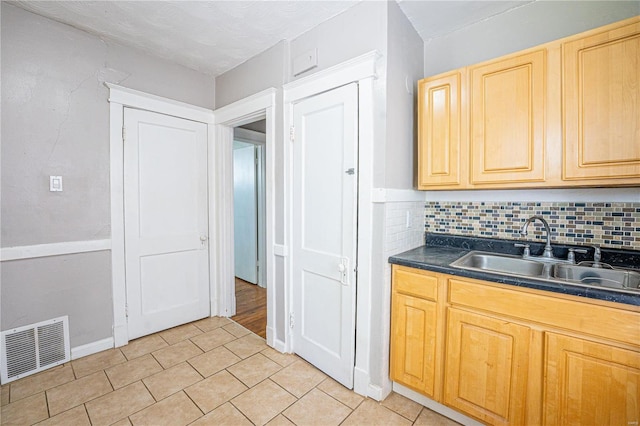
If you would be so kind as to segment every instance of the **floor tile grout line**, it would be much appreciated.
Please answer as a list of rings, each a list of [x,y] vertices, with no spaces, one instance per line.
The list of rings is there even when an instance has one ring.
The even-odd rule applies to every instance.
[[[44,391],[45,400],[45,404],[47,411],[47,419],[51,418],[50,410],[48,400],[48,396],[46,391]]]
[[[207,413],[204,412],[200,407],[186,391],[186,389],[182,389],[181,392],[183,392],[186,396],[196,407],[202,414],[198,419],[194,420],[194,422],[199,419],[206,415]]]
[[[85,403],[82,404],[82,405],[85,413],[90,424],[92,425],[93,423],[92,424],[91,419],[90,417]]]
[[[89,400],[83,402],[77,405],[70,407],[63,411],[59,413],[55,414],[56,416],[62,413],[70,410],[79,406],[95,400],[110,393],[116,391],[113,385],[110,381],[104,369],[102,370],[98,370],[88,375],[82,377],[81,379],[93,375],[101,372],[106,377],[110,387],[111,387],[111,391],[95,397]],[[80,379],[76,379],[76,380],[65,383],[51,388],[44,392],[47,399],[47,407],[49,413],[50,411],[48,405],[48,396],[47,392],[54,389],[68,384],[76,381]]]
[[[149,393],[154,401],[154,403],[144,407],[139,410],[129,414],[126,416],[115,420],[111,419],[109,420],[110,424],[116,423],[120,421],[126,419],[124,418],[128,419],[131,424],[133,424],[133,423],[130,419],[130,417],[154,405],[157,403],[155,399],[151,393],[149,391]],[[131,385],[135,384],[137,381],[130,384]],[[143,381],[141,380],[137,380],[141,382]],[[141,384],[144,386],[144,383]]]
[[[233,398],[226,402],[228,402],[233,407],[254,426],[257,424],[247,417],[243,411],[232,402],[232,399],[234,399],[243,394],[240,394]],[[225,404],[221,404],[220,406],[216,408],[216,409],[221,407],[221,406]],[[277,415],[273,417],[277,417]],[[271,421],[272,419],[268,420]],[[215,409],[214,410],[211,411],[215,411]]]
[[[327,378],[321,382],[311,390],[316,389],[336,401],[350,410],[353,411],[360,405],[363,401],[360,401],[356,407],[356,408],[352,408],[342,401],[322,389],[319,388],[320,385],[325,382],[325,381],[330,379],[331,378],[327,376]]]

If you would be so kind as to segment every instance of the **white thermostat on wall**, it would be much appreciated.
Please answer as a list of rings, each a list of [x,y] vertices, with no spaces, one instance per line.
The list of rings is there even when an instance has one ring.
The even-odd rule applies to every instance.
[[[60,176],[50,176],[50,191],[53,192],[60,192],[63,190],[62,183],[62,177]]]

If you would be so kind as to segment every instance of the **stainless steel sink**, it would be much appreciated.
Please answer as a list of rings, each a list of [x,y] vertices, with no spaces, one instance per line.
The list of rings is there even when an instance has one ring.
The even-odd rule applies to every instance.
[[[542,259],[540,262],[511,255],[477,251],[472,251],[449,265],[455,267],[470,270],[490,272],[506,276],[525,277],[551,282],[576,285],[593,288],[606,288],[621,292],[640,293],[640,271],[617,268],[610,269],[566,263],[568,261],[558,260],[565,263],[550,263],[548,259]]]
[[[534,261],[522,259],[521,257],[483,252],[471,252],[451,264],[453,266],[466,269],[481,270],[501,273],[511,275],[515,275],[531,277],[542,276],[545,264]]]
[[[640,290],[640,273],[634,271],[622,269],[614,269],[596,268],[587,266],[558,264],[554,266],[553,276],[560,279],[592,285],[621,289],[627,289]]]

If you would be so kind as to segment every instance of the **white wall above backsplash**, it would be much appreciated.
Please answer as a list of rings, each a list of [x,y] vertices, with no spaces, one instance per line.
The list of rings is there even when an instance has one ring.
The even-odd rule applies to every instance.
[[[533,201],[558,202],[564,201],[575,202],[640,202],[640,188],[636,187],[629,188],[583,188],[561,189],[528,189],[506,190],[476,190],[454,191],[424,191],[426,201]]]

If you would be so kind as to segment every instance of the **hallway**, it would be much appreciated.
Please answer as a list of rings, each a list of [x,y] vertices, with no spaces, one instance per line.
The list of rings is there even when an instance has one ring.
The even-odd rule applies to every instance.
[[[266,289],[236,278],[235,283],[236,307],[236,314],[231,319],[261,337],[266,339],[267,312],[266,295]]]

